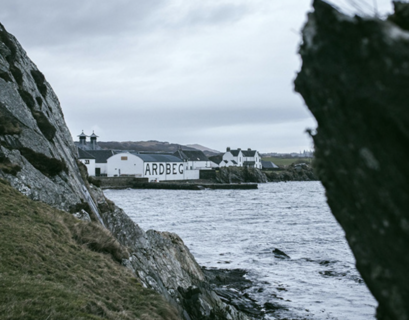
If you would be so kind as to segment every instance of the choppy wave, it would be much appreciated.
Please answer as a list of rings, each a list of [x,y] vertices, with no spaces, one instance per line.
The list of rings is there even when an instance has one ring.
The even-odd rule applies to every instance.
[[[258,190],[203,190],[199,191],[175,190],[106,190],[105,195],[125,210],[127,214],[145,230],[151,229],[174,232],[180,235],[199,263],[207,267],[240,268],[248,271],[248,277],[256,285],[248,290],[249,294],[261,304],[268,303],[278,303],[287,309],[274,316],[295,319],[327,319],[360,320],[375,319],[374,314],[377,303],[369,292],[356,269],[354,258],[345,240],[343,231],[333,217],[325,201],[324,190],[319,182],[291,182],[281,183],[260,184]],[[289,257],[274,253],[276,248],[280,250]]]

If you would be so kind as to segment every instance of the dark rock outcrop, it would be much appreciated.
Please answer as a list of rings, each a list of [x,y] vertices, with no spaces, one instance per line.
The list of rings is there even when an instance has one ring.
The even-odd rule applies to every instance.
[[[319,180],[310,164],[301,163],[299,164],[292,164],[283,169],[268,171],[263,171],[267,178],[269,182],[304,181],[314,181]]]
[[[256,182],[263,183],[268,182],[266,175],[260,170],[256,168],[238,167],[221,167],[217,173],[216,171],[216,181],[220,183],[239,183]]]
[[[300,50],[303,62],[302,68],[295,82],[295,88],[302,96],[318,123],[317,133],[312,135],[315,143],[315,164],[319,177],[324,185],[331,210],[345,231],[347,239],[357,260],[357,267],[369,288],[379,303],[377,319],[409,319],[409,257],[408,253],[409,243],[409,172],[406,159],[409,152],[409,35],[407,29],[409,18],[409,4],[400,2],[395,4],[397,11],[387,22],[377,18],[345,16],[323,1],[315,0],[314,12],[310,13],[303,31],[303,41]]]

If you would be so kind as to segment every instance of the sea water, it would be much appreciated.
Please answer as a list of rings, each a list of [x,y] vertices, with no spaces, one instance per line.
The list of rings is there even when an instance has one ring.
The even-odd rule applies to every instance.
[[[259,190],[203,190],[199,191],[173,190],[106,190],[105,195],[123,209],[129,216],[145,230],[151,229],[177,233],[184,241],[200,265],[209,267],[246,269],[248,277],[255,285],[247,291],[261,305],[267,302],[278,303],[287,309],[280,311],[269,318],[361,320],[375,319],[374,315],[377,304],[365,285],[355,267],[355,260],[346,242],[343,231],[332,215],[326,201],[323,186],[318,182],[259,183]],[[286,253],[290,258],[281,258],[273,253],[274,248]]]

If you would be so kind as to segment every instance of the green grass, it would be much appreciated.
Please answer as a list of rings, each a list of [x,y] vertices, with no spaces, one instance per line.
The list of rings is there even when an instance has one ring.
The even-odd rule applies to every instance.
[[[270,161],[279,166],[286,166],[296,162],[303,162],[310,163],[312,162],[312,158],[290,158],[272,157],[266,157],[261,159],[264,161]]]
[[[52,208],[42,203],[31,201],[13,189],[0,178],[0,319],[23,319],[27,320],[42,319],[172,319],[178,319],[176,311],[171,307],[157,294],[141,285],[131,272],[116,261],[126,249],[122,247],[101,227],[77,220],[69,214]]]

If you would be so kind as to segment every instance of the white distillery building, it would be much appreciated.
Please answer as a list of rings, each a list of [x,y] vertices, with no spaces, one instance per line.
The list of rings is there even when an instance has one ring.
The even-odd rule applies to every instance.
[[[176,151],[173,155],[181,159],[185,162],[185,169],[188,170],[209,170],[213,167],[212,166],[211,162],[202,151],[198,150],[186,150],[178,149],[180,150]]]
[[[186,162],[173,155],[157,154],[143,154],[122,152],[124,153],[118,153],[107,159],[107,173],[108,177],[125,176],[144,177],[149,179],[149,181],[163,181],[182,180],[199,179],[200,171],[198,170],[185,170]]]

